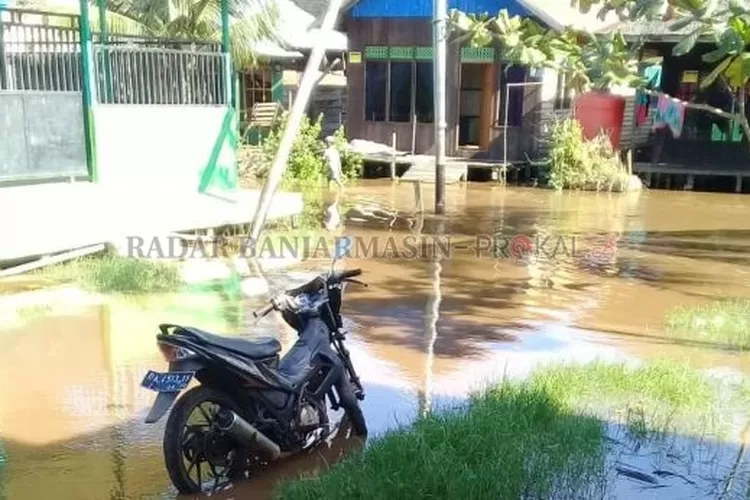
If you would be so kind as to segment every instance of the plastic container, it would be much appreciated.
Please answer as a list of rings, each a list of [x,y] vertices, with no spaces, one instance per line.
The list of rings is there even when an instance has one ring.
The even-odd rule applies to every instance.
[[[585,138],[589,140],[593,139],[602,131],[609,136],[613,149],[619,150],[626,99],[622,96],[601,92],[589,92],[577,96],[574,101],[574,109],[575,117],[581,124]]]

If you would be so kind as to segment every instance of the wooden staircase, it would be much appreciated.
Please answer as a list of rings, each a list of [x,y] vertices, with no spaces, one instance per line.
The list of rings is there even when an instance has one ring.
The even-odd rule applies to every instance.
[[[282,116],[283,111],[283,107],[280,103],[274,102],[266,103],[255,103],[250,114],[247,127],[244,136],[250,143],[257,143],[275,126]]]

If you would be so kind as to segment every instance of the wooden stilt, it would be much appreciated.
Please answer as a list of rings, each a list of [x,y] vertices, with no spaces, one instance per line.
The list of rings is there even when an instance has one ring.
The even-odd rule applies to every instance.
[[[736,193],[740,193],[742,192],[743,182],[743,177],[742,175],[738,175],[736,179],[736,183],[735,190]]]
[[[390,166],[390,176],[391,180],[396,180],[396,138],[397,140],[396,132],[392,132],[392,156]]]

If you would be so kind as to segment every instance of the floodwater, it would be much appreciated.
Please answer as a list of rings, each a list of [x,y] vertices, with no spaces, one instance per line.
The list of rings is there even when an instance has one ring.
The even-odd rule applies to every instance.
[[[471,390],[503,375],[522,376],[538,363],[557,360],[623,359],[670,355],[687,359],[699,367],[750,372],[750,356],[725,351],[716,346],[677,342],[662,334],[663,314],[671,308],[731,296],[750,297],[750,198],[740,195],[658,191],[623,195],[579,193],[559,194],[537,189],[504,188],[487,184],[448,187],[446,219],[416,216],[412,186],[366,181],[347,189],[337,206],[346,227],[335,233],[355,237],[352,253],[339,266],[362,268],[369,288],[349,287],[345,300],[352,356],[368,391],[363,407],[373,436],[410,421],[431,405],[448,406],[459,402]],[[21,293],[0,297],[0,465],[0,498],[117,499],[175,497],[161,457],[162,422],[151,427],[142,423],[155,395],[138,387],[146,370],[165,368],[154,341],[157,323],[185,323],[228,334],[276,334],[287,349],[295,338],[273,315],[253,326],[251,311],[263,304],[264,295],[247,296],[260,277],[243,282],[229,280],[217,289],[199,287],[166,296],[127,298],[93,296],[67,286],[33,290],[40,285],[23,281],[0,284],[0,293],[23,289]],[[256,480],[217,496],[221,498],[265,498],[280,478],[324,470],[362,442],[341,434],[320,450],[288,461]],[[718,480],[686,482],[674,475],[654,490],[623,480],[618,497],[701,498],[721,490]],[[266,270],[264,278],[269,289],[280,290],[329,265],[322,254],[291,270]],[[628,465],[651,463],[657,451],[639,447]],[[735,450],[713,466],[717,476],[734,466]],[[424,242],[416,259],[411,258],[414,240]],[[425,186],[425,206],[433,204],[429,186]]]

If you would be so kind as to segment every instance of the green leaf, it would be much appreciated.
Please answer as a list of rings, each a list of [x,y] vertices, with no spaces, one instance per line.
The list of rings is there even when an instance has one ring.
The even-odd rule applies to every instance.
[[[701,57],[703,61],[709,63],[714,63],[720,60],[728,55],[727,51],[723,50],[721,47],[715,50],[705,54]]]
[[[682,39],[673,49],[673,56],[681,56],[686,54],[690,52],[695,46],[702,32],[702,28],[698,28]]]
[[[701,88],[706,88],[712,85],[719,75],[723,73],[732,62],[734,58],[732,57],[728,57],[723,61],[716,66],[708,75],[701,80],[700,85]]]
[[[669,30],[675,32],[680,31],[697,20],[692,16],[683,16],[668,24]]]
[[[747,80],[747,74],[745,71],[745,63],[741,56],[734,58],[727,68],[725,72],[730,86],[736,89],[744,85]]]
[[[504,44],[508,47],[514,47],[518,45],[520,41],[520,37],[519,33],[514,32],[507,35],[503,40]]]

